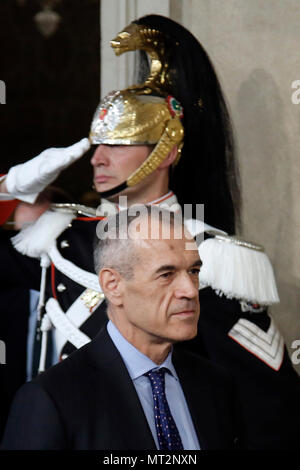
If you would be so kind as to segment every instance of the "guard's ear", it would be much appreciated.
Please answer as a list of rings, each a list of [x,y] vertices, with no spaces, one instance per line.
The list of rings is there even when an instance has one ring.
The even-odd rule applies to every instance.
[[[158,169],[163,169],[168,167],[172,165],[177,157],[178,149],[177,145],[175,145],[169,153],[168,155],[158,167]]]
[[[108,301],[112,304],[116,306],[122,305],[122,278],[120,274],[115,270],[111,268],[103,268],[99,274],[99,282],[103,292]]]

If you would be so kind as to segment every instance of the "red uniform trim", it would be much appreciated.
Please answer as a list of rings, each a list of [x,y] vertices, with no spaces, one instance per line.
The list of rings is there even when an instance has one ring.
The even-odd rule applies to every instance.
[[[52,294],[55,299],[57,299],[55,284],[55,266],[52,262],[51,264],[51,282]]]
[[[17,205],[18,205],[20,201],[15,199],[14,200],[2,201],[0,201],[0,225],[4,224],[10,216],[15,209]]]
[[[93,221],[100,220],[98,221],[105,219],[105,217],[78,217],[74,220],[87,221]]]
[[[159,199],[153,203],[151,204],[155,205],[160,203],[172,197],[173,195],[174,197],[174,192],[171,192],[170,194]]]
[[[4,224],[14,210],[18,204],[20,202],[16,199],[12,199],[14,200],[2,201],[0,201],[0,225]],[[4,176],[4,174],[0,174],[0,178],[2,176]]]

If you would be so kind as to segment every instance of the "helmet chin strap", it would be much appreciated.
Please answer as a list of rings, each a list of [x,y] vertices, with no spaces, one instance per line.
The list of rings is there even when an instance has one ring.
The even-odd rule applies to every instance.
[[[116,194],[120,192],[121,192],[127,188],[128,188],[127,181],[125,181],[125,182],[107,191],[101,192],[99,193],[101,198],[107,198]]]

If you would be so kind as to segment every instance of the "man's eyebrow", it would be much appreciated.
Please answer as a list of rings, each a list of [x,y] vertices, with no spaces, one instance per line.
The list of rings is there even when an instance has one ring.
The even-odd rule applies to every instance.
[[[156,270],[154,274],[158,274],[162,272],[168,271],[172,271],[176,270],[177,267],[174,265],[162,265]],[[200,259],[197,259],[190,267],[191,268],[200,266],[201,268],[202,262]]]
[[[163,265],[161,266],[156,270],[154,274],[157,274],[161,272],[167,271],[171,271],[176,269],[176,266],[174,265]]]
[[[203,263],[202,263],[201,259],[197,259],[192,265],[191,267],[199,267],[197,266],[201,267]]]

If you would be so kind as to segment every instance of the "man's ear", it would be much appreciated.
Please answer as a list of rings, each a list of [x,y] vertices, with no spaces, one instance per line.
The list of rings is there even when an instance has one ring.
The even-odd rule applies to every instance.
[[[118,306],[122,305],[122,278],[120,274],[115,270],[111,268],[105,268],[100,271],[99,276],[99,282],[105,296],[111,304]]]
[[[169,153],[168,155],[158,167],[158,169],[163,169],[168,167],[172,165],[174,162],[176,158],[178,151],[178,147],[175,145]]]

